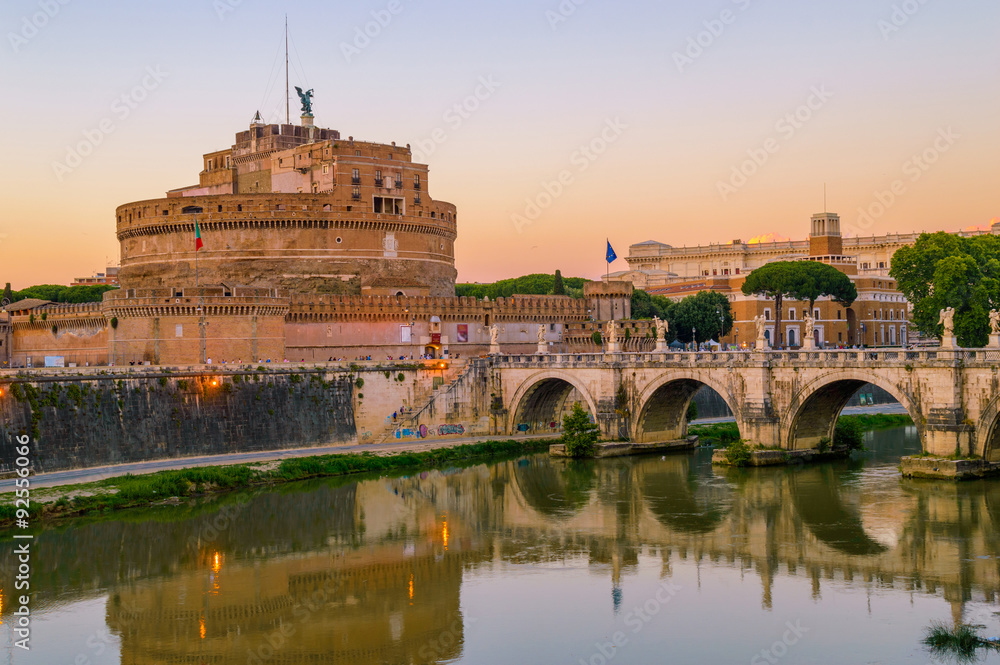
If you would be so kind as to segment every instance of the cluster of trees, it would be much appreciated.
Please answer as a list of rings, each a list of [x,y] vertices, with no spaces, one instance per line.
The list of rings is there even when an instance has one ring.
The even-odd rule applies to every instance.
[[[955,308],[955,332],[959,346],[975,348],[986,346],[989,338],[989,312],[994,309],[1000,310],[1000,236],[984,235],[966,238],[943,232],[931,234],[922,234],[913,246],[903,247],[894,254],[889,275],[896,279],[899,289],[913,305],[913,324],[923,335],[940,336],[943,330],[939,322],[939,312],[949,307]]]
[[[491,284],[471,284],[465,283],[456,285],[456,295],[482,299],[487,296],[492,300],[502,297],[509,297],[516,294],[523,295],[565,295],[576,298],[583,298],[583,284],[591,280],[575,277],[563,277],[558,269],[554,274],[532,274],[510,279],[501,280]]]
[[[68,286],[47,284],[31,286],[19,291],[12,291],[8,282],[3,292],[3,298],[11,303],[28,298],[34,298],[65,303],[76,303],[101,302],[104,293],[117,287],[109,285],[88,285]]]
[[[816,299],[826,296],[848,308],[857,298],[856,287],[849,277],[830,265],[813,261],[779,261],[766,264],[752,271],[747,277],[742,287],[743,295],[762,295],[775,300],[775,331],[781,331],[783,300],[788,299],[810,303],[807,311],[812,312]],[[771,342],[774,348],[780,348],[783,340],[779,337]]]
[[[730,332],[733,326],[733,316],[728,298],[720,292],[704,291],[675,302],[661,296],[652,295],[640,290],[635,290],[631,299],[632,319],[646,319],[659,318],[668,322],[668,343],[675,340],[689,344],[693,339],[699,343],[724,336]]]

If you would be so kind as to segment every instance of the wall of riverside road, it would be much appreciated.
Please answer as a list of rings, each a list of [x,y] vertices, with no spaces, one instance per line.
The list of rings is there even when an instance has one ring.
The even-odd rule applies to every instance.
[[[172,368],[154,368],[89,371],[45,370],[0,376],[0,474],[15,470],[15,437],[27,434],[31,440],[34,473],[184,457],[360,443],[359,431],[371,431],[385,421],[384,411],[412,401],[432,389],[433,376],[440,377],[448,372],[430,371],[412,366],[391,368],[391,380],[384,379],[388,368],[355,366],[325,369],[292,366],[275,369]]]

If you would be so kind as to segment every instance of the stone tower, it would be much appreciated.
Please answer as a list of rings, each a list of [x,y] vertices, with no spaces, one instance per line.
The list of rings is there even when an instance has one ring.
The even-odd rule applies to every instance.
[[[811,221],[810,244],[810,256],[843,256],[843,244],[840,229],[840,219],[838,214],[824,212],[812,216]]]

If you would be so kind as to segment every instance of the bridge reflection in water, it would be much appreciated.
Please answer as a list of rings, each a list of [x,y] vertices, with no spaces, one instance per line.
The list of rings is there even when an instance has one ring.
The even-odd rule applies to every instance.
[[[542,456],[406,477],[331,482],[222,499],[210,505],[165,509],[139,519],[95,522],[48,530],[36,536],[33,581],[36,608],[105,597],[107,628],[120,639],[121,663],[247,663],[254,656],[267,663],[449,663],[466,655],[469,620],[462,603],[463,583],[483,575],[502,578],[519,565],[554,564],[588,568],[614,590],[637,571],[641,558],[656,557],[666,578],[683,562],[699,562],[701,574],[732,567],[760,576],[762,608],[772,607],[778,577],[809,579],[816,599],[829,581],[861,589],[876,587],[944,597],[957,619],[966,601],[994,601],[999,586],[1000,483],[947,484],[899,480],[890,461],[858,462],[793,469],[720,470],[711,468],[704,453],[688,456],[628,458],[586,462],[554,461]],[[912,429],[878,433],[877,450],[889,461],[918,447]],[[15,560],[12,543],[0,549],[0,564],[11,570]],[[35,637],[58,642],[56,620]],[[87,648],[82,644],[66,644],[65,663]],[[612,593],[608,605],[621,603],[620,591]]]

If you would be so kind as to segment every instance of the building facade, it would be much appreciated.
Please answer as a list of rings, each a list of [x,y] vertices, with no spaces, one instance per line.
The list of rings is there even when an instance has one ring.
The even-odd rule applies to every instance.
[[[813,315],[813,340],[819,348],[904,346],[914,342],[908,321],[909,304],[888,273],[892,252],[884,248],[896,246],[887,242],[879,245],[882,249],[870,255],[869,264],[877,258],[878,269],[864,268],[850,252],[858,248],[857,243],[845,243],[841,236],[839,215],[821,212],[811,218],[809,238],[778,250],[773,247],[742,246],[736,243],[717,250],[718,246],[709,246],[658,264],[640,256],[653,251],[649,242],[632,246],[629,259],[632,265],[667,265],[680,270],[701,273],[682,278],[672,270],[655,269],[626,271],[610,277],[634,282],[636,287],[675,300],[704,291],[718,291],[729,299],[734,319],[733,330],[719,342],[744,348],[754,347],[756,340],[755,317],[762,316],[765,321],[765,339],[768,346],[800,347],[806,332],[806,314]],[[762,296],[744,295],[741,290],[746,277],[754,268],[778,260],[808,260],[828,263],[845,274],[854,282],[859,298],[848,308],[825,297],[817,300],[809,313],[809,303],[783,299],[781,330],[777,330],[775,300]]]

